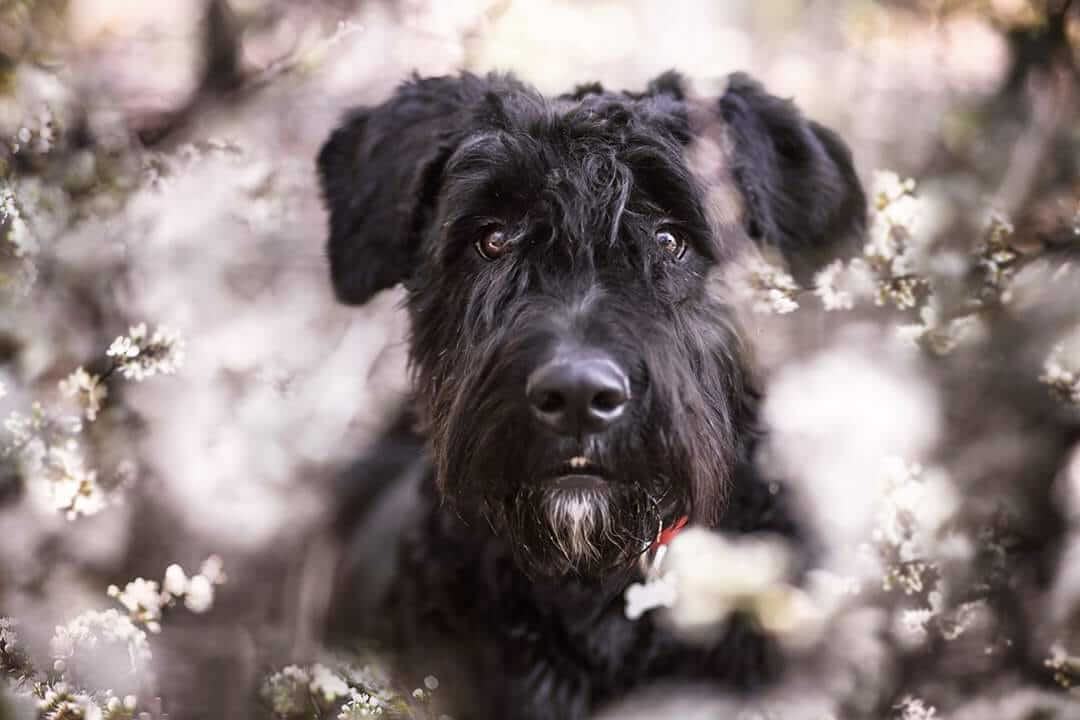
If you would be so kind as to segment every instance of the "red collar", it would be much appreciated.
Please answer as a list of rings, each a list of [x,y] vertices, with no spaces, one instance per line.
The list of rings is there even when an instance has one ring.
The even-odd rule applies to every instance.
[[[649,550],[654,550],[662,546],[669,544],[675,537],[688,523],[688,516],[684,515],[677,519],[675,523],[667,528],[663,528],[658,534],[656,539]]]

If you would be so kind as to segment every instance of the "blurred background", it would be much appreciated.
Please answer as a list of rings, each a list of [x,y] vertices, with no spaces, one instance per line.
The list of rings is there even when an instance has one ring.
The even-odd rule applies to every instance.
[[[510,71],[549,94],[594,80],[614,89],[638,89],[667,68],[680,69],[702,97],[720,93],[727,73],[745,70],[847,140],[866,184],[880,168],[918,180],[934,244],[967,239],[992,208],[1009,218],[1016,231],[1011,245],[1037,252],[1070,246],[1080,231],[1080,10],[1061,0],[667,0],[317,0],[0,0],[0,417],[6,418],[0,474],[0,618],[0,665],[11,683],[0,718],[36,716],[28,667],[55,680],[73,667],[77,652],[56,646],[57,629],[88,610],[122,609],[138,587],[111,599],[105,589],[140,577],[160,581],[171,563],[208,581],[217,595],[207,613],[167,607],[160,634],[152,633],[153,673],[132,684],[139,711],[176,718],[267,717],[271,711],[257,700],[265,675],[291,663],[311,663],[321,656],[338,547],[325,531],[340,493],[342,471],[376,437],[409,391],[403,341],[408,330],[394,290],[359,308],[340,307],[331,295],[323,252],[326,219],[318,197],[313,161],[320,144],[348,106],[379,102],[409,74]],[[1009,461],[1041,473],[1047,492],[1074,437],[1069,419],[1039,468],[1020,450]],[[782,367],[792,348],[809,343],[805,332],[762,350],[766,373]],[[113,343],[122,336],[153,361],[132,372],[133,355]],[[946,423],[966,417],[978,401],[966,394]],[[222,558],[227,581],[201,566],[212,554]],[[195,585],[174,584],[173,599],[196,597]],[[1017,369],[1006,361],[986,376],[1001,381]],[[99,687],[117,691],[124,682],[106,674]],[[947,382],[953,370],[936,368],[933,383]],[[981,442],[998,429],[972,425]],[[1058,313],[1046,333],[1065,325]],[[1068,535],[1059,513],[1051,525]]]

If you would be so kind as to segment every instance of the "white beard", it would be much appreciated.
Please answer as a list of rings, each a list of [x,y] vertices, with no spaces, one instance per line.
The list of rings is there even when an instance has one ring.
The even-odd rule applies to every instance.
[[[610,508],[608,500],[604,493],[592,490],[571,489],[550,491],[544,495],[542,510],[552,534],[551,541],[564,557],[571,569],[579,569],[591,563],[599,562],[602,557],[601,542],[617,542],[612,533]]]

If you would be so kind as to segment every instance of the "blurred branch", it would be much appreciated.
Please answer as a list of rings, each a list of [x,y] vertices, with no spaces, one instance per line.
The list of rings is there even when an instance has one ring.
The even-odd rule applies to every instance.
[[[340,22],[332,35],[310,47],[288,56],[260,70],[245,72],[241,58],[241,37],[246,26],[229,7],[227,0],[209,0],[204,22],[204,35],[202,43],[206,62],[199,85],[183,107],[167,115],[152,127],[142,130],[138,135],[145,146],[159,145],[178,134],[193,123],[205,109],[218,104],[235,103],[280,77],[310,64],[313,60],[345,38],[363,28],[348,22]]]
[[[209,0],[204,18],[202,45],[205,64],[199,84],[185,105],[161,118],[153,126],[140,131],[139,136],[144,145],[149,146],[160,144],[179,130],[189,125],[205,107],[219,101],[230,92],[241,86],[245,78],[241,65],[240,39],[242,34],[242,26],[228,4],[228,0]]]
[[[1006,32],[1006,39],[1012,52],[1012,64],[1001,94],[1007,96],[1014,96],[1023,91],[1028,77],[1034,72],[1048,72],[1058,65],[1066,67],[1076,82],[1080,77],[1074,62],[1068,34],[1069,14],[1080,8],[1073,0],[1048,0],[1045,5],[1045,22],[1035,27],[1013,27]]]

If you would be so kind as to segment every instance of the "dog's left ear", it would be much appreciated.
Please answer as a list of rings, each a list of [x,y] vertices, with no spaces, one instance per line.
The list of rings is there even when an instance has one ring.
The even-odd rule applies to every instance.
[[[792,102],[768,94],[759,83],[743,73],[730,76],[727,89],[718,102],[719,113],[729,134],[733,178],[744,199],[743,219],[748,234],[760,246],[779,251],[797,278],[806,279],[811,272],[861,236],[866,220],[866,198],[854,168],[850,150],[834,132],[804,117]]]

